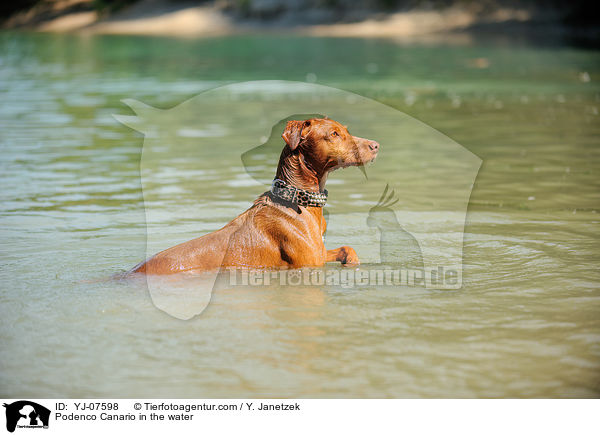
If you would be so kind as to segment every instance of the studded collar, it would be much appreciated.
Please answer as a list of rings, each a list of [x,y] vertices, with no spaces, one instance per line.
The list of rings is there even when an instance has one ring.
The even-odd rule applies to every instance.
[[[324,189],[324,192],[314,192],[297,188],[279,179],[275,179],[272,183],[271,191],[275,196],[298,205],[308,207],[323,207],[327,201],[328,191]]]

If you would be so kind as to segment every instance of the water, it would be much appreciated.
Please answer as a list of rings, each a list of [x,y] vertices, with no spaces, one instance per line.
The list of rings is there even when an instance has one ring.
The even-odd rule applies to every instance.
[[[191,41],[162,38],[56,36],[6,33],[0,35],[1,248],[0,392],[6,397],[596,397],[600,396],[599,181],[600,57],[598,51],[489,40],[461,44],[405,45],[379,40],[237,37]],[[463,289],[457,290],[363,286],[352,288],[311,286],[224,288],[214,293],[208,308],[193,320],[181,321],[154,307],[144,280],[116,281],[107,278],[136,264],[146,256],[147,229],[140,175],[141,134],[118,123],[111,114],[133,114],[120,100],[130,97],[165,110],[209,88],[232,82],[263,79],[312,81],[368,96],[405,112],[448,136],[484,160],[470,198],[464,245]],[[151,242],[166,247],[221,227],[262,192],[261,186],[230,183],[233,172],[215,153],[209,172],[165,173],[165,183],[188,182],[190,190],[166,190],[150,206],[164,217],[152,231],[165,234]],[[351,179],[363,179],[357,169],[332,176],[332,207],[353,208],[341,199],[352,193]],[[372,167],[370,183],[395,178],[395,168],[383,159]],[[410,211],[412,205],[400,202],[399,213]],[[399,187],[400,199],[410,189]]]

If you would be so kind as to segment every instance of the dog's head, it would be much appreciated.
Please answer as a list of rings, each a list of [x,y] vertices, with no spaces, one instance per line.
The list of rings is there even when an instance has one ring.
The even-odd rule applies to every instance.
[[[300,153],[307,164],[320,174],[324,174],[332,170],[352,166],[361,166],[375,160],[379,149],[379,144],[375,141],[354,136],[349,133],[347,127],[331,119],[325,118],[314,118],[303,121],[288,121],[282,136],[291,151]]]

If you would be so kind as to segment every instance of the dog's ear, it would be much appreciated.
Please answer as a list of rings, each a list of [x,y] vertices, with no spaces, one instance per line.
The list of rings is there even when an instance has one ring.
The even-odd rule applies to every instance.
[[[291,150],[294,150],[305,137],[302,134],[304,128],[310,126],[310,121],[299,121],[291,120],[293,121],[288,121],[285,129],[282,135],[282,137]]]

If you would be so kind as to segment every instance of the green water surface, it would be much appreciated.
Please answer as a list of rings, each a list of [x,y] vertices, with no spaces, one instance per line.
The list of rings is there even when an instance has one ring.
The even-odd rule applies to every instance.
[[[518,42],[473,39],[460,44],[403,44],[382,40],[257,36],[186,40],[164,38],[0,33],[0,258],[0,393],[6,397],[594,397],[600,396],[600,252],[598,227],[600,220],[600,53],[594,50]],[[117,122],[112,114],[133,115],[121,101],[129,97],[166,110],[210,88],[233,82],[266,79],[315,82],[364,95],[398,109],[447,135],[483,160],[469,203],[464,245],[464,284],[461,290],[434,290],[371,285],[358,288],[306,287],[225,288],[216,292],[205,313],[189,321],[178,320],[155,308],[142,281],[115,281],[106,278],[130,268],[146,256],[146,221],[140,176],[141,134]],[[209,172],[169,174],[189,181],[194,196],[174,190],[151,206],[171,214],[164,224],[163,248],[217,229],[250,204],[261,188],[231,184],[232,167],[216,153]],[[382,180],[395,175],[393,166],[384,162],[372,168]],[[188,207],[219,197],[218,207]],[[351,189],[340,175],[337,186],[340,194]]]

